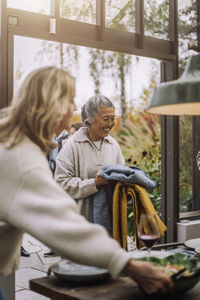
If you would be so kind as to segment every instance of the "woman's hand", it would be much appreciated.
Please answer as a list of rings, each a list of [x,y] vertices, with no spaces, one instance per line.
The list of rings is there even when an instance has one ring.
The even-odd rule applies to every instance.
[[[103,170],[99,170],[97,173],[96,177],[95,178],[95,182],[96,186],[100,186],[103,185],[108,184],[109,181],[101,176],[100,175],[102,171]]]
[[[156,292],[164,293],[166,292],[173,287],[173,283],[169,276],[165,274],[158,268],[152,264],[151,263],[138,261],[130,260],[127,264],[123,271],[126,274],[136,282],[137,282],[140,287],[147,293],[149,294],[158,293]]]

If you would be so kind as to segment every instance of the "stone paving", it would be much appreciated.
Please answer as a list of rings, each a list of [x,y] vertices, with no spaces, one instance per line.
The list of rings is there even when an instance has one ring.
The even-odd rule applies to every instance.
[[[58,256],[52,257],[44,257],[44,252],[50,250],[46,246],[31,236],[25,233],[23,241],[23,245],[26,251],[27,251],[31,254],[30,257],[21,257],[19,268],[15,274],[15,300],[46,300],[51,299],[33,292],[29,288],[29,280],[35,278],[43,277],[46,276],[48,268],[54,263],[58,262],[62,259]],[[135,245],[128,236],[128,250],[131,251],[135,250]]]
[[[21,257],[19,268],[15,274],[15,300],[46,300],[50,298],[48,298],[33,292],[29,288],[29,280],[33,278],[43,277],[46,276],[48,268],[53,264],[61,260],[61,258],[57,256],[53,257],[44,257],[44,252],[50,250],[43,244],[31,236],[25,233],[23,241],[23,245],[26,251],[27,251],[31,254],[30,257]]]

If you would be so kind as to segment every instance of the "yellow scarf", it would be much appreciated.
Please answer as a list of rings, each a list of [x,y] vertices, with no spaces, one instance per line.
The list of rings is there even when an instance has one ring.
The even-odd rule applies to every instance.
[[[136,229],[136,245],[139,250],[142,246],[142,244],[138,238],[137,234],[138,228],[139,219],[141,214],[155,214],[157,218],[158,223],[161,237],[163,235],[167,228],[158,216],[145,188],[142,187],[136,184],[132,184],[124,182],[118,182],[114,190],[113,197],[113,238],[117,240],[121,245],[125,249],[127,249],[127,198],[132,199],[133,205],[133,211],[134,221]]]

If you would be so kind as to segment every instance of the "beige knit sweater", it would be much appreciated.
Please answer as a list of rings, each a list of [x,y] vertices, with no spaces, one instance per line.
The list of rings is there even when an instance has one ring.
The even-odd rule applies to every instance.
[[[88,219],[89,207],[89,196],[90,196],[98,191],[96,187],[94,178],[98,170],[107,165],[120,164],[124,165],[125,163],[119,145],[113,137],[109,136],[105,137],[99,152],[91,141],[90,141],[85,132],[85,128],[81,127],[74,135],[68,139],[66,143],[58,155],[56,162],[55,180],[56,180],[58,184],[78,202],[79,211]]]

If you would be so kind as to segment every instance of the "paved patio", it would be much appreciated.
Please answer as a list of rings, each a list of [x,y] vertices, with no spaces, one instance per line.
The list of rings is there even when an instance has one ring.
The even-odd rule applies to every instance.
[[[43,256],[44,252],[48,251],[48,248],[43,244],[31,236],[27,234],[24,235],[23,245],[26,250],[31,254],[30,257],[21,257],[19,269],[16,271],[15,280],[15,294],[16,300],[46,300],[50,298],[42,296],[29,290],[29,279],[36,278],[46,276],[49,266],[61,260],[61,257],[49,257],[47,258]]]
[[[48,248],[43,244],[31,236],[27,234],[24,235],[23,244],[24,248],[31,254],[30,257],[21,257],[19,269],[16,271],[15,280],[15,300],[46,300],[51,298],[45,297],[33,292],[29,288],[29,280],[35,278],[46,276],[48,268],[54,263],[58,262],[62,259],[58,256],[54,257],[44,257],[44,252],[48,251]],[[128,240],[128,245],[129,251],[135,250],[135,245],[129,237]]]

